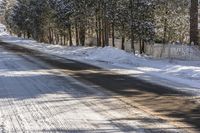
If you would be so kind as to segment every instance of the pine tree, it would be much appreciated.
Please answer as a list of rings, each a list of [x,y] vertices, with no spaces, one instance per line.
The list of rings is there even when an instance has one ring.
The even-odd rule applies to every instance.
[[[189,17],[188,19],[189,13],[188,15],[189,9],[189,1],[187,0],[155,0],[155,15],[156,33],[156,41],[161,43],[166,44],[170,42],[176,41],[185,42],[189,32]]]
[[[3,0],[1,1],[0,2],[0,16],[3,16],[5,14],[6,8],[8,4],[8,1],[7,0]]]
[[[135,41],[142,42],[142,52],[144,52],[144,43],[154,40],[154,7],[153,0],[141,0],[143,1],[135,0],[41,0],[17,0],[17,4],[10,10],[7,16],[7,24],[11,26],[12,31],[20,36],[24,35],[24,37],[30,37],[41,42],[46,42],[60,44],[65,45],[68,39],[70,47],[73,45],[72,41],[74,37],[77,45],[82,44],[80,45],[85,46],[85,40],[90,37],[97,37],[97,45],[103,47],[109,45],[109,39],[112,38],[112,45],[115,46],[115,38],[121,38],[122,49],[125,49],[125,40],[131,39],[131,41],[133,52],[135,51],[134,46]]]

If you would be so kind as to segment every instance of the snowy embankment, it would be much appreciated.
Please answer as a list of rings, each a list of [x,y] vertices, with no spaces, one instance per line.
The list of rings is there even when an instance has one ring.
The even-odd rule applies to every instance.
[[[186,91],[191,92],[195,94],[200,95],[200,61],[186,61],[170,60],[172,61],[166,60],[157,60],[151,59],[147,57],[141,57],[138,55],[136,56],[131,53],[128,53],[119,49],[110,47],[101,48],[93,47],[71,47],[63,46],[38,43],[32,40],[26,40],[12,36],[11,36],[4,32],[0,33],[0,40],[11,43],[11,44],[15,44],[33,49],[35,49],[45,53],[48,53],[67,58],[72,59],[99,66],[109,70],[117,72],[117,73],[129,75],[147,80],[150,82],[168,86],[182,91]]]

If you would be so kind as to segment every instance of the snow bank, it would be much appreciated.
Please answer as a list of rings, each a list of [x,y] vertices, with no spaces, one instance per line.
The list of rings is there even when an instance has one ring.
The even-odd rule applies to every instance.
[[[26,40],[12,36],[11,36],[6,33],[0,33],[0,39],[7,42],[38,50],[43,52],[57,55],[63,57],[81,61],[87,63],[89,63],[123,74],[131,75],[151,82],[169,86],[182,90],[187,91],[193,92],[200,95],[200,61],[191,61],[169,60],[159,60],[151,59],[147,57],[142,57],[133,55],[132,53],[128,53],[119,49],[111,47],[100,48],[96,47],[74,47],[76,46],[71,47],[63,46],[38,43],[32,40]]]

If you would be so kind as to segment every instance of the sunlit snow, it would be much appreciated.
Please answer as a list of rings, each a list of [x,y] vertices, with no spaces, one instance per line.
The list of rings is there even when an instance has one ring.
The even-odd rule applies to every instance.
[[[76,46],[70,47],[64,46],[39,43],[33,40],[27,40],[20,38],[12,36],[5,32],[0,32],[0,39],[6,42],[10,42],[11,44],[15,44],[34,49],[47,53],[53,54],[59,56],[76,60],[95,65],[120,73],[138,77],[147,80],[151,82],[169,86],[186,91],[191,91],[192,90],[195,94],[200,93],[200,61],[178,60],[170,60],[164,59],[166,60],[151,59],[147,57],[144,57],[137,55],[136,56],[131,53],[128,53],[122,50],[116,48],[110,47],[99,48],[95,47],[74,47]]]

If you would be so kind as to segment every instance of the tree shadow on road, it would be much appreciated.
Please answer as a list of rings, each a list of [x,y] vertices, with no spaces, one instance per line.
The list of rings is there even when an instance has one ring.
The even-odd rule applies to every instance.
[[[200,130],[200,104],[193,99],[190,94],[178,91],[171,88],[153,84],[139,79],[123,75],[116,74],[112,72],[106,71],[96,67],[86,64],[50,55],[43,54],[37,51],[21,48],[23,47],[15,47],[7,47],[7,49],[12,51],[19,52],[19,55],[26,54],[31,56],[42,61],[51,65],[53,69],[62,69],[62,72],[77,80],[72,80],[63,76],[55,74],[50,73],[49,75],[31,75],[24,77],[0,77],[0,81],[3,82],[0,91],[0,98],[10,97],[15,98],[19,100],[37,97],[44,94],[64,93],[70,94],[73,98],[96,97],[97,99],[100,97],[102,101],[107,98],[109,98],[112,96],[121,96],[126,97],[134,103],[134,102],[154,113],[158,113],[159,115],[168,117],[175,121],[186,123]],[[109,95],[103,97],[98,95],[95,91],[91,91],[91,87],[93,89],[103,88],[109,91],[113,92],[112,95],[108,94]],[[80,93],[71,93],[71,88],[76,88],[76,92]],[[80,85],[77,81],[81,82],[87,85],[87,87]],[[12,84],[6,85],[7,81],[12,81]],[[29,90],[31,95],[26,95]],[[24,85],[24,79],[27,82]],[[16,94],[11,94],[12,91]],[[150,81],[154,79],[149,78]],[[49,69],[48,67],[43,69]],[[8,92],[4,92],[5,89]],[[25,88],[27,91],[24,91]]]

